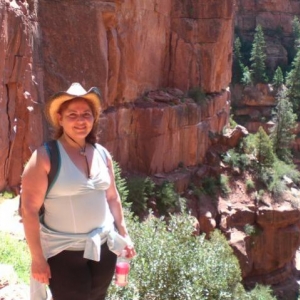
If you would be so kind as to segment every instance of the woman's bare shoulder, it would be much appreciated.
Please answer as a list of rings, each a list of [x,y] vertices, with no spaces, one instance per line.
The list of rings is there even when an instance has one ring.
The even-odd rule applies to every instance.
[[[47,151],[44,146],[40,146],[34,151],[26,164],[25,171],[26,169],[26,168],[43,169],[48,173],[50,169],[50,159],[48,154]]]

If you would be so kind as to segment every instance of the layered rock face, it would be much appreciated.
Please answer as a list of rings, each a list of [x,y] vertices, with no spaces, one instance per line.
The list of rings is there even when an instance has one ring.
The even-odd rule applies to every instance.
[[[103,118],[108,120],[101,123],[130,124],[123,128],[123,132],[113,130],[109,127],[102,127],[102,143],[108,144],[116,160],[120,160],[123,167],[151,173],[158,171],[169,171],[182,161],[192,165],[202,160],[209,144],[206,137],[208,130],[220,131],[227,121],[229,93],[225,90],[231,78],[231,61],[234,1],[230,0],[201,1],[155,0],[133,1],[80,1],[1,1],[0,8],[2,18],[0,66],[2,72],[5,76],[1,86],[2,125],[1,144],[1,158],[0,190],[10,186],[17,186],[20,180],[21,170],[31,151],[50,135],[42,130],[44,122],[41,113],[44,101],[54,92],[67,89],[72,82],[80,82],[87,89],[92,86],[100,87],[103,95]],[[214,111],[205,111],[195,106],[181,105],[170,105],[139,108],[132,104],[139,96],[149,91],[165,87],[172,87],[186,91],[194,87],[206,93],[216,93],[208,107],[215,107]],[[169,156],[168,162],[164,163],[164,158],[159,156],[156,149],[162,146],[165,152],[175,146],[173,156]],[[129,102],[132,109],[118,108]],[[190,142],[198,144],[189,149]],[[115,107],[115,113],[110,113],[111,107]],[[137,158],[133,153],[129,154],[134,148]]]
[[[232,104],[234,108],[234,113],[235,117],[239,124],[245,126],[250,133],[256,133],[261,125],[267,133],[269,130],[274,124],[271,119],[272,117],[272,110],[274,110],[276,106],[276,95],[277,91],[269,84],[258,84],[254,86],[244,86],[240,84],[237,84],[231,87],[232,95]]]
[[[242,201],[248,198],[240,195],[239,202],[230,202],[222,200],[219,203],[219,212],[221,215],[220,227],[227,235],[233,248],[235,253],[239,259],[245,284],[252,287],[258,282],[269,285],[276,285],[285,283],[287,280],[291,283],[295,283],[293,279],[295,264],[295,253],[299,247],[300,243],[300,233],[299,229],[300,213],[298,207],[294,206],[287,202],[283,202],[279,205],[272,205],[267,201],[259,204],[254,202],[244,203]],[[298,201],[295,197],[295,204]],[[293,289],[296,289],[294,284]]]
[[[20,176],[24,165],[30,154],[43,139],[42,118],[40,109],[42,89],[43,83],[41,79],[39,67],[41,63],[39,55],[36,48],[39,42],[38,38],[39,34],[34,12],[30,11],[28,3],[20,3],[20,5],[13,1],[0,1],[0,72],[1,76],[0,93],[0,163],[0,190],[10,186],[18,186],[20,182]]]
[[[44,56],[45,72],[45,96],[64,88],[72,81],[82,82],[85,86],[94,85],[100,86],[105,100],[105,107],[132,101],[143,92],[166,86],[178,88],[185,91],[192,87],[199,87],[206,93],[218,92],[227,87],[231,77],[229,70],[231,66],[233,11],[233,1],[210,1],[206,0],[198,1],[183,1],[175,0],[157,1],[153,0],[133,1],[124,0],[107,2],[99,1],[72,1],[72,5],[62,1],[39,1],[39,21],[43,37],[42,51]],[[60,14],[68,12],[68,18],[52,18]]]
[[[230,109],[229,92],[225,91],[212,97],[204,104],[200,106],[188,99],[181,103],[171,90],[169,93],[163,92],[165,99],[171,99],[162,103],[157,101],[158,97],[162,92],[148,94],[148,103],[140,102],[136,102],[133,107],[125,107],[106,113],[101,120],[101,139],[106,146],[114,154],[118,161],[126,170],[137,171],[150,175],[160,172],[170,172],[177,168],[180,163],[186,166],[194,166],[202,162],[206,154],[207,150],[212,143],[208,133],[221,133],[223,128],[228,122],[229,111]],[[180,103],[172,106],[172,98]],[[109,127],[109,131],[104,129]]]

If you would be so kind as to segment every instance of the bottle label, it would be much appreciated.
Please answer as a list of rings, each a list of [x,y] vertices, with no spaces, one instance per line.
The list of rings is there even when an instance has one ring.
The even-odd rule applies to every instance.
[[[128,275],[126,274],[116,274],[116,278],[115,283],[120,286],[126,286],[128,283]]]

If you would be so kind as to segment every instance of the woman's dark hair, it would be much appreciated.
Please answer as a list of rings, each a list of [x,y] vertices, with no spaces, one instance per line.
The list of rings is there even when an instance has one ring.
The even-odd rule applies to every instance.
[[[95,117],[96,113],[95,112],[95,107],[87,100],[83,98],[77,97],[79,98],[74,98],[68,101],[66,101],[62,104],[61,105],[58,111],[60,114],[67,109],[70,104],[78,100],[85,100],[86,102],[89,106],[92,112],[94,117]],[[95,144],[97,141],[97,135],[99,124],[99,120],[95,120],[93,125],[92,129],[86,138],[86,142],[91,144]],[[52,133],[52,138],[54,139],[58,139],[62,136],[63,132],[63,128],[60,126],[56,128],[55,127]]]

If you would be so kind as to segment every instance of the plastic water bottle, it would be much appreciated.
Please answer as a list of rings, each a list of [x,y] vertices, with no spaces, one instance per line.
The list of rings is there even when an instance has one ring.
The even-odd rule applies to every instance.
[[[129,259],[125,256],[127,255],[127,251],[125,250],[124,249],[119,257],[118,257],[116,265],[115,274],[115,284],[122,287],[126,286],[128,283],[128,277],[130,268]]]

